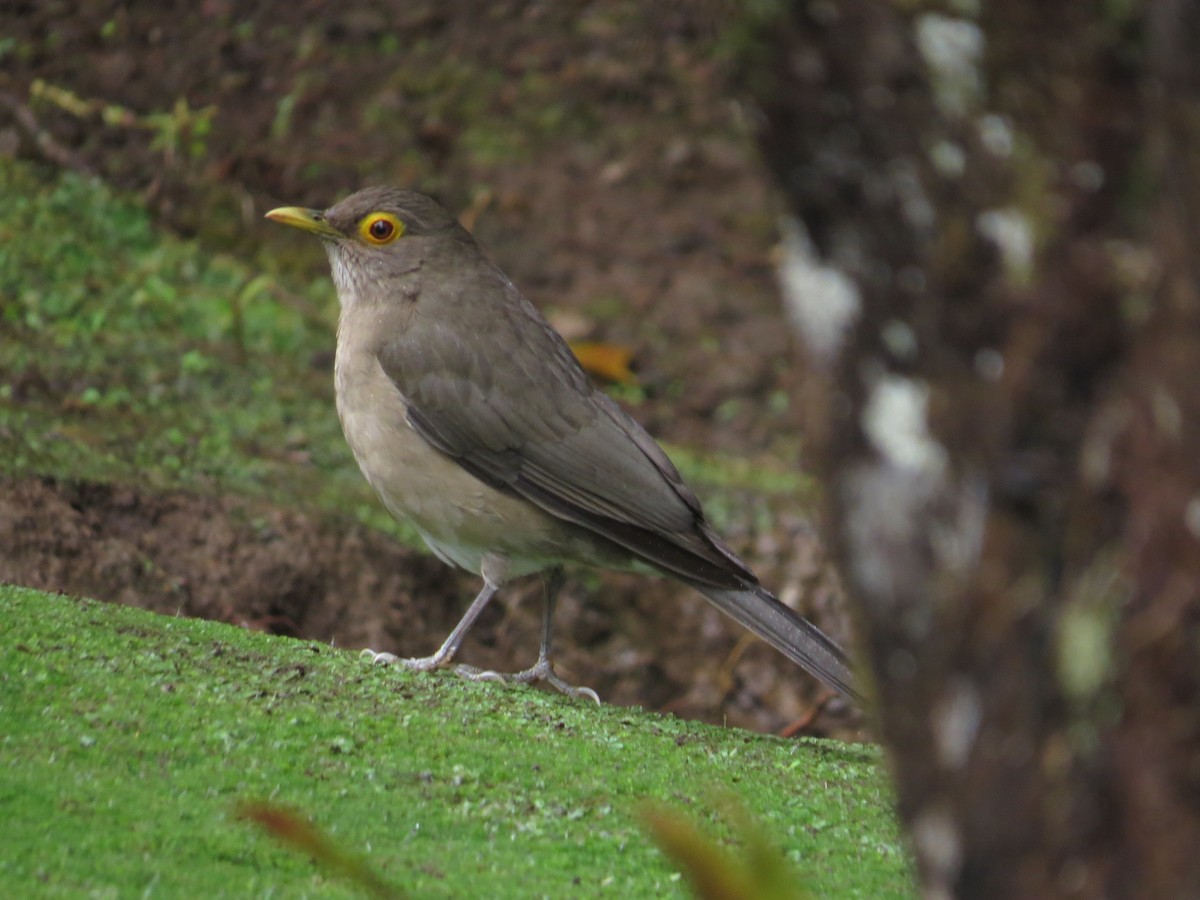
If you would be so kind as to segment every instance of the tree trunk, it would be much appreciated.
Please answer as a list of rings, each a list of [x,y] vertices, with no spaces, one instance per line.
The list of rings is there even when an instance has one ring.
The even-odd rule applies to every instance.
[[[811,460],[824,482],[830,534],[854,603],[863,670],[873,679],[878,732],[887,747],[926,894],[931,897],[1200,896],[1200,251],[1200,11],[1184,0],[1154,4],[983,3],[976,19],[881,0],[766,4],[741,36],[739,79],[762,112],[761,145],[790,202],[781,279],[811,361],[810,389],[803,403]]]

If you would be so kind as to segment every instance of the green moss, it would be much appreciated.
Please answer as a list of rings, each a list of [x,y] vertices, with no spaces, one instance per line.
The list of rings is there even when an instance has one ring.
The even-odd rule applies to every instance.
[[[324,278],[296,294],[273,277],[257,274],[231,258],[206,253],[197,245],[160,237],[141,208],[115,197],[98,182],[72,175],[52,176],[30,167],[0,161],[0,190],[7,199],[0,211],[0,282],[7,287],[0,315],[5,330],[0,349],[0,472],[261,494],[291,506],[301,496],[304,504],[339,511],[365,511],[372,524],[394,529],[386,515],[379,512],[346,447],[333,408],[328,358],[332,348],[332,288]]]
[[[731,844],[738,841],[717,815],[713,786],[731,788],[817,897],[911,897],[912,886],[877,749],[821,741],[792,742],[611,707],[597,707],[534,690],[465,682],[451,675],[415,675],[366,664],[356,655],[316,643],[269,637],[221,624],[157,616],[141,610],[0,588],[0,785],[5,853],[0,855],[0,892],[5,896],[352,896],[351,890],[233,817],[238,802],[264,800],[301,809],[348,852],[363,855],[376,873],[421,897],[636,896],[683,896],[683,884],[643,834],[632,813],[645,800],[680,808]]]

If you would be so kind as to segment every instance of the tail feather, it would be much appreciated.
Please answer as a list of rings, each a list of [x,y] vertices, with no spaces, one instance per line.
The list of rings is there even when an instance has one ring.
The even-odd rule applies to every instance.
[[[695,585],[719,609],[774,647],[802,668],[851,699],[862,701],[861,695],[853,686],[854,677],[849,659],[839,646],[815,626],[786,606],[765,589],[759,586],[742,590]]]

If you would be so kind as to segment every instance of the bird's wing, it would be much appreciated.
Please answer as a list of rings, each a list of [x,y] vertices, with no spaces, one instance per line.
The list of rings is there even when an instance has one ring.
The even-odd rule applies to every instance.
[[[408,330],[385,343],[378,354],[381,366],[408,402],[408,421],[426,440],[486,483],[525,498],[554,515],[577,524],[625,548],[643,560],[688,581],[714,587],[744,587],[757,583],[753,575],[705,524],[699,502],[654,440],[604,394],[595,389],[564,341],[504,278],[506,302],[489,305],[488,327],[467,332],[460,317],[415,315]]]

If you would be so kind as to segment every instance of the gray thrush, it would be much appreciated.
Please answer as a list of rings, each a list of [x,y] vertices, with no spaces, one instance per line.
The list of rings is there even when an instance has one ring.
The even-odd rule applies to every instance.
[[[409,190],[373,186],[323,211],[289,207],[272,210],[266,218],[315,234],[325,246],[340,304],[335,369],[337,409],[346,438],[363,473],[394,517],[413,524],[438,558],[483,576],[483,588],[439,650],[429,657],[408,660],[381,653],[378,658],[418,671],[448,666],[467,631],[501,586],[519,576],[548,571],[540,654],[533,668],[508,676],[459,667],[467,676],[529,682],[543,680],[569,695],[596,697],[589,689],[573,688],[555,674],[552,663],[552,620],[563,564],[658,571],[696,588],[713,604],[799,665],[849,697],[857,697],[847,656],[824,633],[776,599],[710,527],[697,498],[654,439],[591,381],[564,341],[452,216],[431,198]]]

